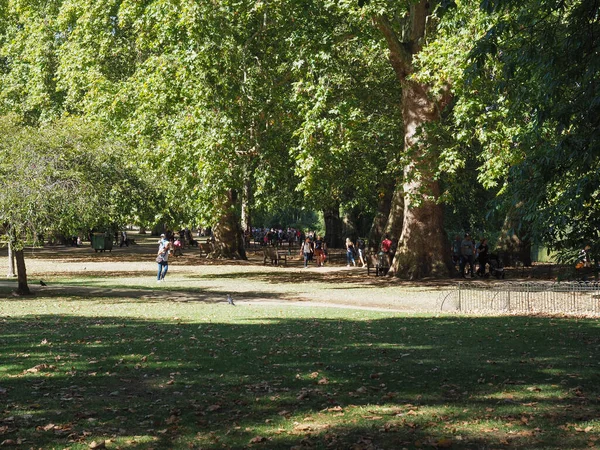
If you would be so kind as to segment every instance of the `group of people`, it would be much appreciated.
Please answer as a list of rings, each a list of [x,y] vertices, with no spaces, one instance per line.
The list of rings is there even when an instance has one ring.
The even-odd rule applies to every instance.
[[[305,238],[301,245],[300,252],[304,259],[304,268],[308,268],[308,263],[314,259],[317,267],[322,267],[325,263],[327,259],[327,245],[320,235],[310,235]]]
[[[365,257],[365,244],[362,239],[358,238],[355,244],[350,238],[346,238],[345,245],[346,249],[346,253],[347,267],[356,266],[356,262],[355,258],[358,257],[360,263],[363,268],[366,266]]]
[[[303,243],[306,236],[301,230],[295,228],[289,227],[285,229],[281,228],[255,228],[250,229],[245,232],[245,240],[248,245],[252,240],[263,246],[277,246],[281,245],[285,242],[290,246],[299,243]]]
[[[466,232],[463,239],[457,234],[453,243],[452,250],[453,264],[458,264],[461,277],[466,278],[465,269],[468,265],[470,274],[472,278],[476,275],[483,277],[486,273],[486,266],[489,261],[489,251],[488,240],[483,237],[479,243],[474,242],[469,232]],[[479,264],[475,273],[475,264],[477,261]]]

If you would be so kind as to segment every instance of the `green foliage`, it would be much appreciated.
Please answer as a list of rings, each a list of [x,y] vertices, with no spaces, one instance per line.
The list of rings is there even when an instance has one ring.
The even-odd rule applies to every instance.
[[[49,123],[39,128],[23,125],[15,117],[3,116],[0,121],[0,190],[3,194],[0,198],[0,220],[9,236],[18,240],[31,238],[48,231],[58,231],[68,235],[77,234],[85,230],[121,223],[124,217],[141,205],[147,195],[152,195],[152,191],[139,174],[122,164],[125,153],[120,143],[105,137],[103,128],[75,119],[67,119]]]
[[[428,18],[424,41],[411,41],[411,4],[386,0],[306,2],[297,0],[200,2],[111,0],[15,1],[0,1],[0,114],[15,113],[23,124],[39,127],[69,114],[100,124],[127,146],[119,155],[119,169],[134,175],[110,189],[119,206],[111,206],[108,219],[149,224],[213,223],[222,215],[227,192],[251,186],[253,207],[264,214],[300,207],[315,209],[337,204],[369,215],[375,207],[383,179],[399,179],[410,155],[403,147],[402,88],[389,64],[387,45],[369,19],[385,15],[402,45],[422,47],[408,62],[415,69],[412,80],[426,86],[442,112],[441,120],[426,125],[426,159],[432,155],[451,215],[450,228],[494,229],[508,211],[516,211],[533,238],[556,247],[575,248],[599,238],[599,106],[598,9],[594,0],[559,2],[552,0],[486,0],[480,5],[466,0],[439,2]],[[65,222],[72,223],[75,209],[65,209]],[[152,178],[152,188],[140,180]]]
[[[457,2],[456,7],[446,12],[439,26],[439,33],[418,56],[416,78],[433,86],[435,94],[451,85],[453,102],[441,121],[428,129],[428,136],[440,149],[439,171],[446,184],[445,199],[455,210],[464,194],[464,184],[473,185],[471,171],[477,171],[479,183],[497,198],[485,208],[485,214],[517,214],[517,227],[528,232],[526,237],[556,248],[575,249],[591,242],[597,248],[600,211],[598,207],[598,141],[600,93],[598,86],[599,15],[594,2],[583,0],[564,3],[534,0],[523,3],[510,1],[486,2],[483,10],[475,10],[467,2]],[[463,216],[469,209],[460,208]],[[479,220],[471,218],[471,226]],[[481,207],[479,203],[468,208]]]

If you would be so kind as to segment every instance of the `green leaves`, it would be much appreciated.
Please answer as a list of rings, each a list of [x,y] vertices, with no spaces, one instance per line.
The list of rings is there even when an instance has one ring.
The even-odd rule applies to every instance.
[[[0,117],[2,133],[0,138],[1,172],[0,189],[3,193],[0,203],[0,222],[6,225],[8,233],[14,238],[36,238],[38,234],[50,231],[58,231],[66,234],[77,234],[85,230],[120,221],[124,210],[129,213],[131,207],[139,203],[134,199],[141,197],[140,190],[147,196],[152,193],[134,171],[129,170],[121,163],[126,156],[121,144],[104,137],[103,128],[75,119],[67,119],[36,128],[21,125],[15,117]]]

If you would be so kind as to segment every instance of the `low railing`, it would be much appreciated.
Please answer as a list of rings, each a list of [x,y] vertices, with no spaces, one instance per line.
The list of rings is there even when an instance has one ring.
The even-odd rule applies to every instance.
[[[439,299],[438,306],[441,311],[484,312],[529,313],[600,313],[600,282],[497,282],[459,282],[455,288],[442,294]]]

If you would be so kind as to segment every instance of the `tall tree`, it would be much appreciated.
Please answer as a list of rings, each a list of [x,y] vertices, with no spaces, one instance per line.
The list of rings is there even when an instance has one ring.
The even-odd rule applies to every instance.
[[[438,156],[435,148],[429,145],[424,125],[430,122],[438,121],[442,112],[450,100],[449,89],[441,95],[431,91],[431,86],[411,78],[415,71],[413,63],[414,57],[424,48],[428,22],[433,16],[434,2],[421,0],[408,3],[407,9],[401,10],[395,25],[388,14],[400,11],[390,10],[387,5],[374,2],[364,8],[369,12],[376,27],[380,30],[386,41],[389,51],[389,60],[402,89],[402,112],[404,131],[404,155],[405,159],[402,186],[397,188],[404,193],[403,225],[396,253],[393,260],[390,275],[414,278],[447,273],[449,257],[443,222],[443,207],[438,201],[441,192],[436,175]]]

